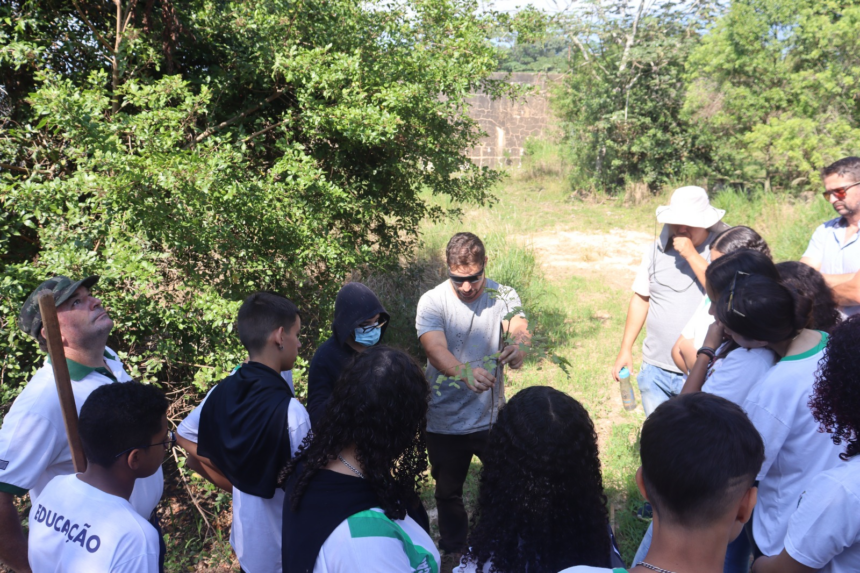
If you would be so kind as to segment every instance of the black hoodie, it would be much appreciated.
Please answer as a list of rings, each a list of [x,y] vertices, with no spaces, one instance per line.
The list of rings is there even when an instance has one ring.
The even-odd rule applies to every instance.
[[[354,331],[360,324],[380,313],[380,321],[388,321],[389,315],[373,291],[361,283],[351,282],[343,286],[336,297],[334,320],[332,324],[332,336],[318,348],[311,362],[308,377],[308,397],[307,408],[312,427],[318,424],[325,410],[326,405],[333,391],[334,385],[344,368],[357,352],[346,343],[353,339]],[[382,327],[381,335],[384,335],[387,324]]]

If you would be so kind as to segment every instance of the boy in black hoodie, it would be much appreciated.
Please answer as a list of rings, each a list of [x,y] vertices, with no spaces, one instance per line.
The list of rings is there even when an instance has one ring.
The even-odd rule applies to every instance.
[[[308,398],[307,407],[312,426],[320,421],[331,395],[336,381],[346,366],[356,354],[378,343],[387,328],[389,316],[376,295],[371,289],[361,283],[351,282],[343,286],[336,297],[334,320],[332,326],[333,335],[317,349],[311,362],[308,377]]]

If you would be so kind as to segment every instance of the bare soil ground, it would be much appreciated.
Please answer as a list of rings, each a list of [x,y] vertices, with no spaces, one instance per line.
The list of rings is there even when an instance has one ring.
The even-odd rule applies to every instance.
[[[554,281],[561,281],[572,276],[590,276],[599,275],[613,288],[629,288],[641,259],[644,248],[656,239],[647,233],[617,229],[612,229],[605,233],[566,230],[560,226],[554,229],[530,235],[515,236],[516,240],[533,248],[546,277]]]

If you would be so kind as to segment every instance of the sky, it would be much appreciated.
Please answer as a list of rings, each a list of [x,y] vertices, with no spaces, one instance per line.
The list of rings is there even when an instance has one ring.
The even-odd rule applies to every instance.
[[[515,11],[526,6],[526,5],[531,4],[536,8],[550,13],[554,13],[565,10],[575,2],[572,0],[497,0],[491,1],[481,0],[481,4],[485,6],[491,6],[498,11],[507,12]]]

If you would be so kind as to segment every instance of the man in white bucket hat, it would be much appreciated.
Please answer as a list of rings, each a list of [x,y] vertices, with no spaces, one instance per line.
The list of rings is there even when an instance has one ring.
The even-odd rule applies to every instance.
[[[673,194],[669,205],[658,207],[656,211],[657,221],[664,225],[658,240],[647,247],[632,287],[634,292],[630,302],[620,351],[612,370],[613,377],[617,382],[622,366],[632,371],[632,351],[633,345],[647,319],[647,333],[643,346],[643,363],[637,379],[645,412],[648,416],[659,404],[678,394],[683,386],[684,378],[672,359],[671,350],[681,331],[700,303],[704,294],[705,272],[709,263],[711,242],[729,226],[720,221],[726,212],[710,205],[706,190],[700,187],[688,186],[677,189]]]

